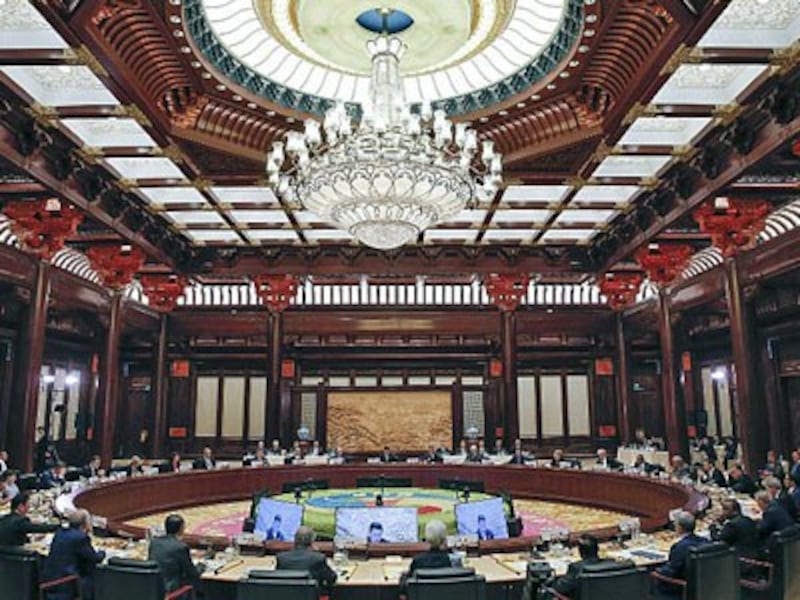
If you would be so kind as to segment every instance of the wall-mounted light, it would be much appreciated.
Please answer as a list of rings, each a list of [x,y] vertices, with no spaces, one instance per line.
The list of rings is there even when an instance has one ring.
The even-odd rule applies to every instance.
[[[48,375],[43,375],[41,378],[43,383],[47,384],[51,384],[55,382],[55,376],[51,374],[46,374]]]
[[[80,382],[80,372],[75,372],[67,375],[65,379],[65,384],[71,386],[78,385]]]
[[[718,368],[713,370],[711,374],[711,378],[717,381],[727,381],[727,371],[723,368]]]

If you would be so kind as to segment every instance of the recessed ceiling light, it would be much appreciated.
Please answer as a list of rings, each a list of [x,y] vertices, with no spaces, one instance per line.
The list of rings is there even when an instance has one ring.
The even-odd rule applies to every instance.
[[[506,116],[508,113],[508,111],[506,110],[502,110],[497,113],[501,116]]]
[[[568,71],[564,71],[559,74],[559,77],[564,78],[568,78],[570,77],[570,73]]]
[[[218,84],[214,87],[219,91],[224,91],[227,89],[225,85],[223,84]]]
[[[553,83],[546,85],[546,89],[551,90],[552,90],[556,89],[557,85]]]
[[[193,68],[200,68],[202,65],[203,64],[198,61],[193,61],[190,63]]]
[[[174,37],[180,38],[184,37],[184,33],[182,30],[176,29],[178,30],[174,30],[173,33]]]
[[[589,29],[585,30],[583,35],[586,37],[593,37],[595,34],[597,32],[593,29]]]
[[[256,109],[257,107],[256,103],[252,102],[249,102],[247,105],[248,108],[251,109]]]
[[[570,67],[575,67],[579,66],[580,62],[581,61],[576,60],[572,60],[569,64]]]
[[[586,22],[589,23],[595,23],[597,20],[597,15],[593,14],[591,14],[586,16]]]
[[[243,99],[241,95],[236,94],[234,95],[233,95],[232,99],[237,102],[242,100]]]
[[[536,101],[540,100],[541,98],[542,97],[538,94],[533,94],[530,98],[531,100]]]
[[[191,53],[191,48],[188,46],[181,46],[180,51],[185,54],[187,54]]]
[[[203,72],[201,76],[202,76],[203,79],[211,79],[211,74],[207,72]]]
[[[578,52],[580,53],[584,53],[588,52],[589,48],[589,46],[585,45],[580,45],[578,48]]]
[[[169,20],[170,20],[171,23],[176,24],[180,24],[181,22],[181,17],[178,15],[172,15]]]

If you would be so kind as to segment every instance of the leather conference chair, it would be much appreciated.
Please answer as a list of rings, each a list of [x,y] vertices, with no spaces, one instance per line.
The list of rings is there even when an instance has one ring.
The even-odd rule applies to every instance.
[[[745,600],[793,600],[800,597],[800,541],[800,526],[794,526],[772,534],[767,547],[769,551],[770,562],[765,562],[742,559],[742,561],[763,568],[766,575],[759,581],[742,580],[744,595]]]
[[[111,558],[106,565],[98,565],[95,574],[95,600],[194,600],[195,596],[194,590],[191,585],[184,586],[170,593],[165,592],[163,580],[158,565],[153,561],[143,561]]]
[[[726,544],[719,542],[700,546],[690,549],[687,557],[686,568],[687,574],[685,580],[667,577],[656,572],[652,573],[652,578],[674,584],[683,589],[682,600],[704,600],[712,598],[718,598],[728,600],[739,600],[741,596],[739,559],[735,551]]]
[[[245,579],[240,580],[237,585],[236,600],[270,600],[274,599],[287,600],[318,600],[320,596],[319,586],[308,571],[286,570],[252,570]]]
[[[456,568],[445,568],[443,569],[420,569],[407,579],[407,594],[408,600],[486,600],[486,581],[483,576],[475,574],[474,569]]]
[[[38,587],[40,557],[36,552],[14,547],[0,547],[0,597],[4,600],[35,600],[38,596]]]
[[[608,561],[594,565],[585,566],[578,580],[578,592],[576,597],[582,600],[607,600],[612,598],[616,600],[640,600],[648,598],[649,592],[649,571],[645,568],[639,568],[629,561],[616,563]],[[571,600],[552,590],[553,597],[559,600]]]

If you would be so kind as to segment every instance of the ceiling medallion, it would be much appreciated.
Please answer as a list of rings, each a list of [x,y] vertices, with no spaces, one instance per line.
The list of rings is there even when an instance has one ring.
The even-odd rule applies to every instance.
[[[285,201],[302,203],[304,207],[349,233],[363,244],[382,250],[394,249],[416,240],[422,231],[453,216],[476,201],[493,198],[502,180],[502,157],[495,152],[493,141],[483,141],[479,158],[477,133],[466,123],[451,124],[442,110],[433,111],[426,102],[417,114],[406,100],[400,69],[400,60],[406,47],[400,39],[390,35],[388,26],[392,11],[387,9],[382,25],[383,33],[366,45],[372,60],[372,75],[361,121],[353,124],[343,102],[326,112],[323,124],[311,119],[306,120],[304,133],[288,132],[285,142],[275,142],[267,159],[266,170],[270,184]]]

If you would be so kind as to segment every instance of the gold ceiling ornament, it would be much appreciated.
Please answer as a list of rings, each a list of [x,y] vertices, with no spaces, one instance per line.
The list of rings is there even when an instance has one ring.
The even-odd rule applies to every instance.
[[[639,180],[639,186],[648,191],[651,191],[657,188],[659,184],[659,179],[651,176],[652,177],[645,177]]]
[[[132,104],[122,105],[115,108],[112,114],[119,117],[128,117],[133,119],[140,125],[144,127],[152,127],[152,123],[145,113],[136,105]]]
[[[613,146],[609,146],[604,139],[598,145],[595,151],[592,156],[592,160],[599,163],[609,156],[620,153],[622,151],[617,147]]]
[[[578,176],[568,178],[564,181],[565,185],[569,186],[575,189],[576,191],[579,190],[589,183],[591,181],[579,176]]]
[[[153,155],[156,156],[162,156],[168,158],[176,163],[184,163],[183,151],[174,143],[167,146],[154,148]]]
[[[783,48],[774,50],[770,58],[770,71],[772,75],[785,75],[800,62],[800,41],[797,41],[790,46]]]
[[[209,190],[213,186],[213,182],[209,179],[205,178],[197,178],[191,181],[191,185],[196,189],[201,192]]]
[[[676,146],[671,150],[671,155],[681,162],[686,162],[690,160],[698,153],[698,149],[690,145],[679,145],[681,146]]]
[[[55,108],[34,102],[30,106],[25,108],[25,112],[33,118],[36,123],[43,127],[48,128],[54,127],[58,119],[58,114]]]
[[[650,104],[635,103],[627,113],[623,121],[623,125],[629,125],[641,117],[645,117],[654,116],[658,114],[656,107]]]
[[[732,101],[732,103],[721,105],[714,108],[712,115],[718,125],[727,126],[733,123],[744,111],[744,106]]]
[[[114,181],[114,182],[120,190],[128,192],[131,191],[138,187],[136,180],[131,178],[120,178]]]
[[[97,163],[99,158],[103,158],[104,154],[102,148],[91,146],[84,146],[80,148],[76,148],[73,152],[77,156],[86,164],[93,165]]]
[[[323,64],[318,60],[304,52],[293,43],[275,22],[274,16],[276,0],[253,0],[255,11],[263,28],[280,44],[305,60],[319,67],[349,74],[361,74],[345,68],[338,68],[328,63]],[[423,75],[449,68],[467,61],[485,50],[507,27],[516,8],[517,0],[494,0],[496,7],[496,16],[489,31],[483,40],[471,52],[455,61],[437,65],[435,69],[424,69],[412,75]],[[288,0],[288,18],[294,33],[298,38],[302,39],[299,15],[300,0]],[[482,9],[480,0],[468,0],[471,5],[470,14],[471,18],[469,38],[475,33],[481,18]],[[404,8],[400,6],[395,8]]]
[[[685,46],[682,42],[667,62],[665,63],[660,72],[659,76],[669,75],[673,74],[682,64],[696,64],[701,62],[704,56],[704,52],[701,48]]]
[[[81,46],[68,48],[63,51],[63,58],[66,64],[77,66],[85,66],[91,70],[96,76],[105,77],[109,77],[109,73],[95,55],[84,45],[79,45]]]

